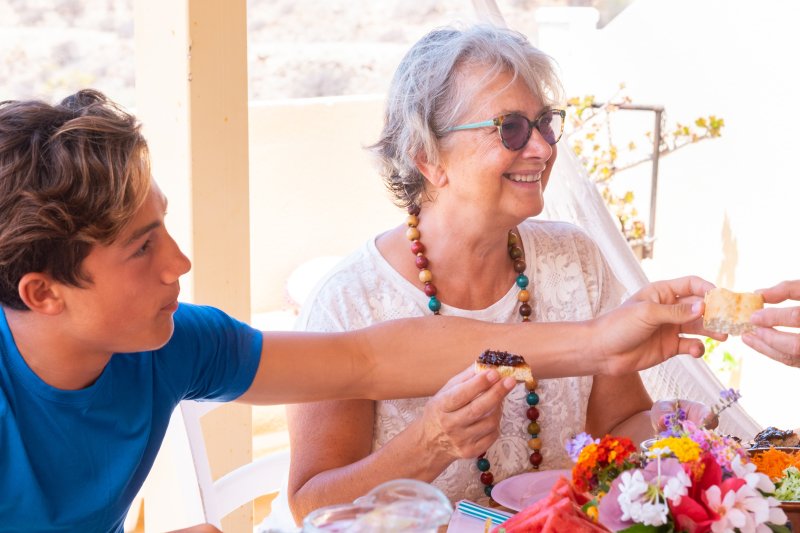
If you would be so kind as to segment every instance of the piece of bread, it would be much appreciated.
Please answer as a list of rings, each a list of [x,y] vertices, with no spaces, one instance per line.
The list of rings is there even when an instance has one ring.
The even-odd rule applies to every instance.
[[[707,292],[704,299],[705,309],[703,320],[703,325],[706,330],[734,335],[739,335],[753,330],[754,326],[750,322],[750,318],[753,312],[763,308],[763,295],[752,293],[737,293],[721,288],[716,288]]]
[[[480,355],[475,363],[475,370],[478,372],[489,369],[495,369],[503,377],[512,377],[518,381],[531,383],[534,379],[530,367],[521,356],[507,352],[488,350]]]
[[[796,430],[783,430],[770,426],[756,435],[752,447],[759,448],[774,446],[777,447],[800,447],[800,436]]]

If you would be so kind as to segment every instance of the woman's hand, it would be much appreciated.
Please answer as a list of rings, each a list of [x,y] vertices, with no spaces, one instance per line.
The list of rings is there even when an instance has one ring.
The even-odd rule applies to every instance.
[[[710,407],[700,402],[680,399],[682,400],[661,400],[654,403],[650,410],[650,418],[653,428],[658,432],[666,430],[665,419],[666,415],[677,413],[678,408],[684,411],[688,420],[693,422],[698,426],[713,429],[718,426],[719,420]]]
[[[789,366],[800,367],[800,335],[796,332],[787,332],[775,330],[775,326],[800,328],[800,306],[793,307],[768,308],[758,311],[752,315],[751,322],[758,327],[753,333],[744,334],[741,339],[745,344],[771,358]],[[756,291],[762,294],[766,303],[774,304],[789,300],[800,300],[800,280],[785,281],[773,287]]]
[[[690,276],[672,280],[655,282],[644,287],[620,306],[594,321],[595,335],[601,357],[607,359],[607,375],[621,375],[631,371],[645,369],[660,363],[677,354],[689,354],[697,358],[704,354],[704,345],[700,339],[682,337],[684,333],[705,335],[722,341],[728,336],[704,330],[702,325],[703,297],[714,285],[698,277]]]
[[[486,451],[499,435],[499,424],[502,413],[503,400],[516,384],[513,378],[501,378],[495,370],[475,374],[472,366],[451,379],[425,406],[422,421],[422,447],[439,455],[440,460],[448,464],[456,459],[475,457]]]

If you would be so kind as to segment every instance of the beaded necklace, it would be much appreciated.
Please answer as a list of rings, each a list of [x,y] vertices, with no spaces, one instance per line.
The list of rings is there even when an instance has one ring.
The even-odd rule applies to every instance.
[[[415,257],[415,263],[419,271],[418,278],[423,285],[423,291],[429,298],[428,307],[436,316],[440,312],[441,302],[437,297],[437,289],[433,282],[432,274],[429,268],[429,262],[425,254],[425,248],[420,239],[421,235],[418,228],[420,207],[412,204],[408,209],[406,238],[411,242],[411,251]],[[523,322],[529,322],[532,309],[529,303],[530,293],[527,289],[530,280],[524,273],[526,266],[518,235],[509,229],[508,238],[508,254],[512,261],[514,270],[517,274],[516,284],[519,288],[517,299],[520,304],[518,310]],[[532,382],[526,382],[527,393],[526,398],[528,424],[526,430],[529,435],[528,446],[532,451],[529,460],[533,469],[538,471],[543,459],[541,452],[542,441],[539,435],[540,431],[538,403],[540,398],[536,392],[537,382],[534,378]],[[476,465],[480,473],[480,480],[484,487],[484,492],[490,499],[490,504],[495,502],[490,498],[494,485],[494,476],[490,470],[491,466],[485,451],[477,459]]]

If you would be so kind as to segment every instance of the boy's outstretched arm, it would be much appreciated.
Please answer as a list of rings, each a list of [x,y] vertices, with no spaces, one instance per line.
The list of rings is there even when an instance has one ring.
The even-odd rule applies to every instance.
[[[238,401],[261,404],[297,402],[352,398],[379,399],[432,395],[450,378],[472,363],[484,349],[504,350],[523,355],[537,378],[603,374],[619,375],[653,366],[679,353],[702,356],[704,344],[698,339],[682,337],[682,333],[711,334],[702,330],[702,297],[713,285],[695,276],[649,284],[618,308],[596,319],[584,322],[495,324],[454,317],[435,316],[389,321],[363,329],[343,333],[265,332],[260,365],[252,386]]]

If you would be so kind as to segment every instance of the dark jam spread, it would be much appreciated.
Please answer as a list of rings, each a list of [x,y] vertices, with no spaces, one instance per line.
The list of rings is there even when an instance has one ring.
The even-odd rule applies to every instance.
[[[499,366],[517,366],[525,364],[523,357],[503,351],[485,350],[478,358],[478,363]]]

